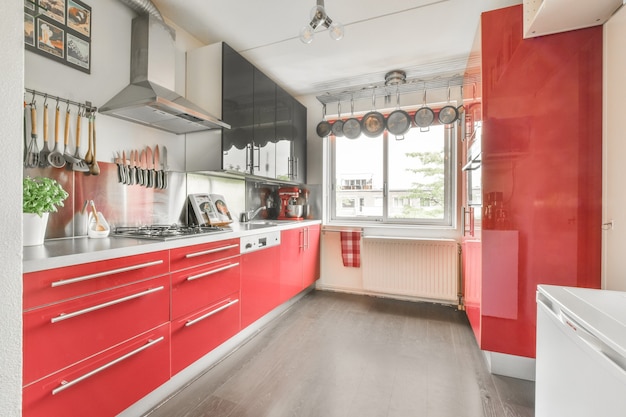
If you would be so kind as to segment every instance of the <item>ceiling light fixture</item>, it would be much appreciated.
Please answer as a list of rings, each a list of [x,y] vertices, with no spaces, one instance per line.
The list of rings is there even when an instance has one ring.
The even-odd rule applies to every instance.
[[[343,38],[344,34],[344,27],[341,23],[333,21],[327,14],[324,5],[324,0],[317,0],[317,5],[311,9],[310,16],[311,22],[301,29],[299,38],[303,43],[308,44],[312,42],[315,31],[318,27],[322,26],[329,29],[329,34],[332,39],[339,40]]]

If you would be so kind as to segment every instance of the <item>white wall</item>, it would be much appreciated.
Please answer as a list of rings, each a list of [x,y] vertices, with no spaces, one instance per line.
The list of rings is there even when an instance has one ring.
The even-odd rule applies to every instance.
[[[2,297],[0,304],[0,378],[0,414],[7,416],[21,416],[22,335],[22,256],[21,210],[22,192],[21,182],[22,174],[22,147],[17,145],[22,141],[22,115],[24,52],[23,26],[18,24],[23,18],[23,6],[21,1],[3,2],[0,18],[0,37],[3,43],[3,57],[0,61],[0,71],[2,78],[0,85],[0,147],[2,151],[2,179],[0,183],[0,213],[0,229],[4,233],[0,243],[0,263],[2,270],[0,277],[0,293]]]
[[[626,153],[626,137],[624,133],[623,114],[623,101],[626,96],[626,41],[626,7],[622,7],[604,26],[604,93],[603,113],[604,117],[603,170],[603,223],[613,221],[612,228],[603,232],[603,288],[614,290],[626,291],[626,264],[623,259],[626,254],[626,191],[623,186],[626,178],[626,165],[623,160]]]

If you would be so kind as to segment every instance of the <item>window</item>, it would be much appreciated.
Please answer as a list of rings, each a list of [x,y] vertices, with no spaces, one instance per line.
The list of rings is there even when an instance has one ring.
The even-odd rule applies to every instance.
[[[332,191],[330,201],[330,219],[337,220],[447,226],[452,226],[455,205],[454,194],[455,163],[453,159],[455,130],[454,125],[433,125],[425,132],[416,127],[411,129],[401,141],[385,131],[380,137],[372,138],[363,135],[353,140],[342,137],[330,137]]]

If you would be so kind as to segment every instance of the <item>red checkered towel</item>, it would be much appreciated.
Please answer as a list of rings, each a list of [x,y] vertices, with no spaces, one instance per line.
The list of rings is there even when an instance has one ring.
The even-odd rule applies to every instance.
[[[360,245],[361,231],[340,231],[341,239],[341,247],[342,253],[343,265],[347,267],[360,267]]]

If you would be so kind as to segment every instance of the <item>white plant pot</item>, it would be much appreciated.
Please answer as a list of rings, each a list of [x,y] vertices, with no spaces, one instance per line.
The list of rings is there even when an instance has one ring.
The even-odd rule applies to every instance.
[[[45,234],[48,221],[49,213],[44,213],[41,217],[36,214],[30,213],[23,213],[23,246],[29,246],[42,245],[44,242]]]

